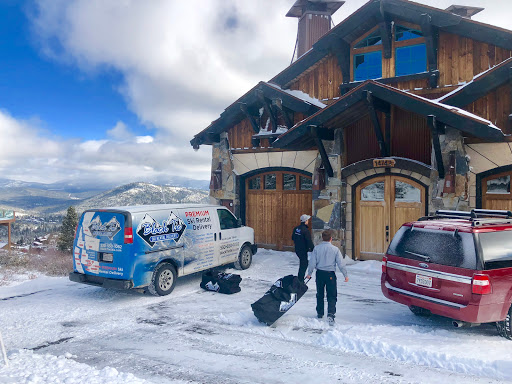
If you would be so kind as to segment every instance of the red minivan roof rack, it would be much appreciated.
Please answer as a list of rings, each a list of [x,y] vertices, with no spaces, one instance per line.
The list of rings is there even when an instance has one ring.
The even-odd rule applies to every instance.
[[[434,216],[428,216],[420,218],[418,221],[432,220],[445,218],[452,219],[459,219],[471,221],[473,227],[488,224],[512,224],[512,212],[505,210],[496,210],[474,209],[470,211],[437,210]]]

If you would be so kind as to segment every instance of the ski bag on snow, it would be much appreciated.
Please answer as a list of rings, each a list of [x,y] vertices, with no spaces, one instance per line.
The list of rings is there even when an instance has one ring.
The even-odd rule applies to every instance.
[[[254,314],[260,322],[264,323],[269,326],[273,324],[277,320],[293,306],[305,293],[308,289],[307,285],[299,280],[297,276],[289,275],[276,281],[272,287],[267,291],[263,297],[251,305]]]
[[[200,287],[206,290],[211,291],[227,294],[233,294],[241,291],[239,285],[242,279],[239,274],[230,274],[219,272],[218,273],[209,271],[204,273],[203,273],[201,282]]]

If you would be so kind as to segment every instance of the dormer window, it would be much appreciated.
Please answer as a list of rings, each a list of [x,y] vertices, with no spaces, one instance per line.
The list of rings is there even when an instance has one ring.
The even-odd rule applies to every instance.
[[[382,44],[382,40],[381,38],[380,31],[377,30],[361,41],[357,43],[354,47],[354,49],[369,47],[373,46],[380,45]]]
[[[354,81],[365,81],[363,80],[382,78],[382,54],[381,49],[377,51],[354,55]]]
[[[395,41],[402,41],[409,40],[421,37],[423,37],[423,33],[421,31],[414,29],[406,27],[400,25],[396,25],[395,28]]]
[[[403,76],[421,73],[427,71],[427,61],[426,46],[424,42],[423,33],[416,29],[407,27],[400,25],[395,25],[395,76]]]

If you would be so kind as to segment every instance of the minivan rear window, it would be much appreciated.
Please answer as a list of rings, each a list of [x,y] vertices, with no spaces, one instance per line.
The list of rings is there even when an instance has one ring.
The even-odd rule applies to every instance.
[[[494,269],[512,267],[512,231],[500,231],[498,232],[494,232],[478,233],[478,237],[480,244],[485,269]]]
[[[403,226],[395,235],[388,249],[388,254],[410,259],[449,266],[470,269],[476,269],[477,265],[477,260],[473,236],[471,233],[463,233],[459,232],[428,229]]]

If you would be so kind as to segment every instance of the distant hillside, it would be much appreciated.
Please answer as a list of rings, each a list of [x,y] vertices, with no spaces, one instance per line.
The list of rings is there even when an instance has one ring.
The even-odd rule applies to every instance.
[[[206,190],[193,189],[181,187],[159,186],[151,184],[138,182],[129,184],[107,191],[73,204],[78,212],[93,208],[123,206],[132,205],[164,204],[179,203],[209,203],[209,194]]]

